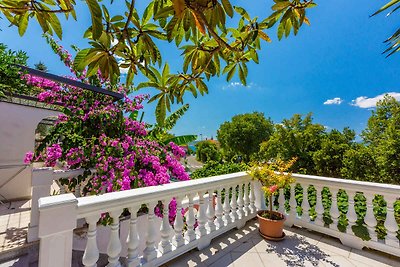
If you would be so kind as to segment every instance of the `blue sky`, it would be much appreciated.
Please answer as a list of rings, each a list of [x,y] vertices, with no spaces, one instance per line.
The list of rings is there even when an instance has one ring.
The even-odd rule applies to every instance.
[[[398,27],[398,18],[396,14],[387,18],[383,15],[372,18],[368,16],[385,3],[385,1],[346,0],[316,1],[318,6],[310,11],[308,16],[312,26],[304,26],[296,37],[292,36],[281,41],[277,40],[275,28],[267,32],[273,39],[272,43],[264,43],[259,55],[261,64],[250,63],[249,68],[248,87],[242,86],[236,76],[229,84],[224,78],[213,79],[208,83],[210,94],[195,99],[189,96],[185,99],[190,105],[190,109],[174,129],[175,134],[202,134],[203,138],[215,136],[220,124],[237,114],[256,111],[262,112],[276,122],[289,118],[296,113],[305,114],[313,112],[314,121],[331,128],[341,129],[348,126],[360,133],[365,127],[377,97],[385,93],[393,93],[400,101],[400,91],[398,79],[400,68],[399,54],[386,59],[381,53],[386,47],[382,42]],[[11,48],[25,50],[30,57],[29,64],[33,65],[39,61],[44,61],[52,73],[67,74],[66,70],[41,37],[41,31],[35,22],[30,24],[27,33],[23,38],[19,37],[16,28],[7,28],[4,20],[0,20],[0,40]],[[64,37],[61,43],[66,47],[73,43],[83,48],[88,46],[82,37],[84,30],[90,22],[85,9],[80,5],[77,10],[79,22],[69,21],[64,26]],[[252,16],[267,17],[270,12],[271,1],[262,0],[252,1],[237,0],[232,3],[245,7]],[[178,71],[182,62],[177,53],[171,53],[174,44],[165,44],[160,47],[173,71]],[[150,122],[154,121],[153,111],[155,105],[148,105],[145,111],[145,119]],[[142,80],[136,78],[136,83]],[[117,3],[114,8],[119,8]]]

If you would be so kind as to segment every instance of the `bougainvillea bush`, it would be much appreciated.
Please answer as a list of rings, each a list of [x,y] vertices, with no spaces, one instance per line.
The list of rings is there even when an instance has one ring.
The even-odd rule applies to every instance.
[[[60,182],[73,190],[78,182],[84,195],[98,194],[169,183],[172,178],[182,181],[190,179],[179,159],[186,154],[183,149],[172,142],[166,145],[147,135],[147,131],[145,123],[137,121],[125,115],[134,113],[143,108],[142,101],[148,98],[145,94],[129,98],[127,89],[121,86],[115,86],[111,88],[125,95],[124,99],[116,101],[112,97],[74,87],[59,84],[28,75],[23,75],[24,79],[30,84],[41,88],[42,92],[38,96],[39,101],[52,104],[59,103],[62,114],[58,118],[49,135],[45,137],[42,143],[37,149],[35,153],[27,152],[24,162],[42,161],[45,166],[69,169],[85,169],[84,175],[71,179],[64,179]],[[63,48],[58,46],[54,41],[50,40],[52,47],[80,81],[87,82],[85,74],[75,72],[72,66],[71,57]],[[107,81],[98,73],[97,82],[107,87]],[[176,211],[171,209],[170,220],[175,216]],[[175,205],[173,200],[170,207]]]

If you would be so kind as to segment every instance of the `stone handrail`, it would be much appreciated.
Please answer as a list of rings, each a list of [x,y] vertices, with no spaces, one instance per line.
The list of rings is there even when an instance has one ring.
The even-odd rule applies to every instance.
[[[257,210],[266,208],[265,199],[259,183],[252,180],[245,172],[150,187],[78,198],[72,194],[67,194],[39,199],[40,218],[39,235],[41,239],[40,266],[71,266],[72,232],[76,226],[78,219],[84,219],[88,225],[86,249],[82,259],[84,266],[95,266],[100,254],[97,244],[98,221],[102,215],[107,212],[113,221],[110,226],[110,234],[107,252],[109,266],[120,266],[120,257],[125,257],[128,266],[158,266],[196,247],[200,249],[206,247],[212,239],[235,227],[240,229],[249,219],[254,218]],[[400,198],[400,186],[306,175],[294,174],[296,181],[290,188],[290,193],[281,189],[278,198],[279,205],[276,209],[287,216],[285,224],[290,227],[296,225],[339,238],[343,244],[358,249],[368,247],[400,257],[400,248],[397,233],[399,227],[395,218],[394,203]],[[155,222],[157,218],[153,212],[158,203],[168,204],[173,197],[177,202],[177,211],[181,210],[184,202],[188,203],[188,210],[185,215],[186,227],[181,216],[176,216],[171,226],[168,216],[168,205],[164,205],[163,218],[158,229]],[[378,221],[375,217],[373,199],[379,194],[387,203],[386,211],[387,215],[383,225],[387,233],[384,240],[380,240],[376,232]],[[119,217],[124,208],[129,209],[130,213],[128,237],[126,242],[120,238]],[[356,211],[355,196],[361,194],[366,198],[366,214],[362,219]],[[139,227],[137,212],[142,204],[149,206],[148,221]],[[338,197],[344,190],[348,196],[348,210],[346,214],[340,211]],[[354,226],[359,226],[361,220],[369,235],[369,239],[361,239],[353,230]],[[341,216],[346,216],[348,223],[344,230],[337,227]],[[311,205],[308,190],[310,186],[315,190],[315,204]],[[304,199],[298,204],[294,194],[300,194],[300,189]],[[199,206],[198,213],[194,209],[194,199],[197,195]],[[121,254],[121,244],[126,243],[127,249],[126,255]],[[322,198],[328,199],[331,204],[329,208],[323,205]],[[329,216],[331,222],[324,221],[324,217]],[[154,238],[157,234],[161,235],[160,239]],[[140,249],[139,243],[145,243]],[[327,190],[330,195],[326,195]],[[299,208],[302,212],[298,213]]]
[[[40,250],[39,265],[43,267],[52,266],[70,266],[72,255],[72,240],[73,230],[77,225],[77,219],[85,219],[88,227],[86,248],[82,260],[83,266],[95,266],[100,256],[97,239],[98,221],[104,213],[108,213],[112,220],[107,251],[109,266],[120,266],[120,260],[122,247],[121,242],[126,243],[120,237],[120,216],[124,209],[128,209],[130,213],[126,261],[129,266],[158,266],[196,247],[200,249],[208,246],[212,239],[233,228],[243,227],[248,220],[255,217],[257,209],[261,207],[263,199],[260,194],[259,185],[251,180],[247,174],[245,172],[143,188],[78,198],[72,194],[66,194],[43,198],[39,199],[40,219],[39,224]],[[148,208],[148,220],[143,229],[138,229],[138,223],[137,212],[144,203]],[[156,228],[154,210],[159,202],[163,203],[163,214],[160,228]],[[169,204],[173,197],[176,201],[176,215],[172,222],[169,221]],[[188,203],[188,209],[185,216],[185,225],[182,215],[182,203],[185,199]],[[198,211],[195,211],[193,199],[198,196]],[[142,241],[139,237],[139,233],[147,233]],[[156,239],[157,233],[162,235],[159,243]],[[139,243],[145,243],[144,249],[139,249]]]
[[[400,197],[400,186],[394,185],[376,183],[324,177],[298,174],[292,174],[296,181],[290,188],[290,199],[285,199],[283,190],[281,190],[278,198],[279,206],[278,211],[286,214],[287,218],[286,225],[291,226],[296,225],[332,236],[340,239],[343,244],[353,248],[360,249],[364,247],[372,248],[381,251],[400,257],[400,249],[399,240],[396,235],[399,227],[395,217],[394,204]],[[386,211],[386,218],[383,225],[379,226],[385,228],[387,232],[384,240],[379,239],[376,231],[377,227],[378,221],[374,213],[374,198],[378,195],[387,202]],[[348,221],[348,225],[344,229],[339,230],[338,225],[341,213],[339,210],[338,193],[345,191],[348,197],[348,210],[345,215]],[[355,204],[355,197],[360,194],[365,198],[366,213],[362,219],[357,212],[358,207]],[[303,200],[300,206],[302,211],[301,215],[297,213],[298,205],[294,197],[296,185],[300,185],[303,193]],[[316,191],[316,202],[313,208],[315,212],[312,217],[310,213],[311,209],[309,200],[308,189],[311,185]],[[356,235],[352,227],[365,227],[370,238],[362,238]],[[323,205],[323,198],[327,199],[332,203],[329,209]],[[324,221],[324,216],[329,216],[333,221],[329,224]],[[331,196],[329,197],[322,192],[324,188],[329,190]],[[291,211],[286,210],[283,203],[288,202]]]
[[[51,189],[53,182],[58,180],[62,178],[72,178],[83,174],[84,170],[79,169],[71,170],[55,170],[52,168],[46,167],[41,168],[32,168],[32,193],[30,223],[29,223],[27,240],[30,242],[37,241],[38,239],[39,212],[38,205],[38,200],[43,197],[51,196]],[[79,190],[76,190],[77,193]]]

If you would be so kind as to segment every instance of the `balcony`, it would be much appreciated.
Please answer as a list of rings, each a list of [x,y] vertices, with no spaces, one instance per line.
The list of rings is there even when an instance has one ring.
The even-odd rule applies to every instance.
[[[257,182],[252,181],[245,172],[125,191],[110,193],[98,196],[78,197],[79,189],[73,193],[39,198],[38,235],[40,242],[39,266],[45,266],[99,266],[201,266],[243,266],[243,263],[258,266],[275,264],[279,266],[400,266],[400,248],[397,233],[399,228],[394,207],[399,198],[400,186],[371,183],[296,174],[296,182],[285,195],[282,190],[275,204],[278,211],[286,213],[286,239],[281,242],[264,241],[259,235],[255,218],[257,210],[265,208],[265,199]],[[177,216],[171,226],[168,216],[168,208],[164,208],[162,218],[155,216],[154,209],[158,203],[168,203],[172,198],[176,199],[176,211],[185,210],[185,217]],[[383,221],[374,211],[377,207],[374,201],[376,195],[382,196],[386,203],[385,217]],[[111,225],[105,227],[98,224],[100,217],[107,212],[113,220]],[[347,195],[347,212],[342,212],[343,200],[337,196],[345,191]],[[364,212],[357,212],[360,203],[358,199],[361,194],[364,198]],[[137,212],[144,203],[148,208],[148,213],[140,216]],[[123,209],[128,209],[131,215],[121,216]],[[79,241],[76,237],[78,231],[84,231]],[[307,190],[311,185],[314,190],[314,201],[311,197],[313,191]],[[303,193],[303,201],[297,200],[299,193]],[[327,196],[331,205],[326,205]],[[344,220],[346,224],[338,226]],[[53,177],[60,177],[60,172]]]

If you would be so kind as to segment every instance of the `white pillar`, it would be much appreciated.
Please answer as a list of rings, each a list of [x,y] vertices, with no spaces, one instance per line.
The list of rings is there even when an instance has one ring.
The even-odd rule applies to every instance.
[[[39,240],[38,233],[39,219],[38,200],[43,197],[47,197],[50,196],[51,186],[53,182],[53,168],[40,168],[38,169],[32,169],[32,188],[31,211],[31,216],[28,230],[27,241],[32,242]]]
[[[265,201],[265,195],[263,189],[262,191],[262,186],[260,182],[258,181],[252,181],[252,183],[254,186],[254,190],[255,202],[255,206],[257,209],[258,210],[265,210],[267,209]]]
[[[39,262],[39,266],[43,267],[66,266],[71,266],[72,254],[73,228],[76,228],[77,216],[77,198],[72,194],[66,194],[42,198],[39,201],[39,235],[40,241]],[[55,219],[57,220],[55,224]]]

